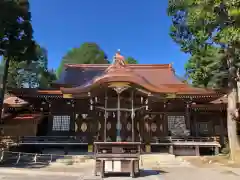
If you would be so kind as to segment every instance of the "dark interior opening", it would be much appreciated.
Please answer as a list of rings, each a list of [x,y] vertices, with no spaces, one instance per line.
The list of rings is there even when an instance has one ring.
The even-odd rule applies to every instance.
[[[46,136],[48,133],[48,117],[46,116],[44,117],[43,117],[42,121],[38,124],[37,131],[37,136]]]

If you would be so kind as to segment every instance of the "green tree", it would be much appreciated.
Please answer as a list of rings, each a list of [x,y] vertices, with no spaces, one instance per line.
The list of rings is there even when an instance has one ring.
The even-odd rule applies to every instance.
[[[138,61],[132,57],[127,57],[125,60],[127,64],[138,64]]]
[[[39,82],[39,88],[44,88],[42,89],[46,88],[48,88],[52,85],[50,84],[57,79],[55,71],[52,69],[48,70],[46,70],[42,72],[42,75]]]
[[[17,62],[10,62],[8,73],[8,83],[7,88],[19,88],[23,87],[34,88],[40,87],[38,88],[45,88],[49,87],[49,81],[54,80],[55,80],[53,72],[47,68],[48,63],[47,50],[39,45],[36,45],[36,58],[34,59],[30,62],[25,61]]]
[[[107,57],[103,50],[95,43],[83,43],[80,47],[71,49],[71,50],[66,53],[61,62],[60,65],[57,70],[56,74],[59,79],[59,77],[63,69],[64,64],[68,63],[79,64],[108,64],[109,62],[107,59]]]
[[[223,55],[221,52],[220,48],[219,48],[212,46],[207,46],[203,51],[196,53],[192,54],[192,55],[185,65],[186,75],[187,78],[191,80],[193,86],[207,88],[207,87],[214,88],[226,88],[228,84],[228,73],[227,69],[226,64],[221,64],[225,61],[221,61],[223,60]]]
[[[39,45],[37,45],[36,48],[36,58],[31,61],[32,62],[27,62],[25,61],[20,63],[19,66],[18,74],[21,76],[21,84],[22,86],[32,88],[39,87],[40,81],[40,79],[46,74],[43,72],[47,71],[48,59],[47,54],[47,50]]]
[[[0,56],[4,56],[5,62],[4,68],[3,83],[3,88],[2,86],[0,105],[2,110],[2,107],[8,74],[8,70],[10,62],[18,62],[22,61],[31,60],[35,54],[35,43],[32,39],[33,30],[31,24],[31,14],[29,11],[29,4],[28,0],[0,0]]]
[[[240,0],[214,0],[216,1],[208,0],[169,0],[168,12],[172,19],[172,25],[170,34],[174,41],[180,45],[182,51],[192,55],[186,66],[187,74],[195,81],[195,85],[202,85],[206,87],[207,85],[222,87],[228,85],[229,90],[228,99],[228,134],[231,153],[231,158],[235,160],[235,151],[239,146],[236,134],[236,119],[238,118],[237,107],[237,85],[239,70],[240,24]]]

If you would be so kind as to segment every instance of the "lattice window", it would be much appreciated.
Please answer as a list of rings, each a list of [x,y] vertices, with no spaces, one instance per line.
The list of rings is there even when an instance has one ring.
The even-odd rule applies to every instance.
[[[54,116],[53,119],[53,123],[52,130],[55,131],[69,131],[70,129],[70,116],[66,116],[68,115],[64,116]]]
[[[168,116],[168,130],[172,130],[176,128],[176,125],[180,124],[184,124],[185,126],[185,117],[183,116]]]
[[[53,125],[52,130],[55,131],[60,131],[61,129],[61,120],[62,122],[61,116],[54,116],[53,119]]]

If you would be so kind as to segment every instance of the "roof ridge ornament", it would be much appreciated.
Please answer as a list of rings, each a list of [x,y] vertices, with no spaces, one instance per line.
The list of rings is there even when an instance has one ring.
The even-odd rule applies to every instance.
[[[125,68],[126,63],[125,60],[124,55],[123,57],[120,53],[120,49],[118,49],[115,55],[114,55],[112,64],[106,69],[107,72],[118,69]]]

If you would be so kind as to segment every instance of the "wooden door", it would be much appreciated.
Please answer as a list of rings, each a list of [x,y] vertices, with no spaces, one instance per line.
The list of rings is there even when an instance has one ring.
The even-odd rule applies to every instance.
[[[106,126],[106,135],[107,141],[114,142],[116,141],[116,128],[117,118],[117,114],[114,110],[114,112],[108,112],[108,116]]]

